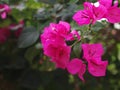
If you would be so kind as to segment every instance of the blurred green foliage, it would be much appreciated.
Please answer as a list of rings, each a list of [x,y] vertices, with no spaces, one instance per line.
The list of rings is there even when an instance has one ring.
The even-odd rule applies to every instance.
[[[9,4],[12,8],[12,11],[5,20],[0,19],[0,27],[6,27],[13,23],[17,24],[21,19],[24,20],[24,28],[19,38],[14,38],[16,37],[11,36],[6,43],[0,45],[0,90],[120,90],[120,56],[120,30],[118,30],[114,29],[113,25],[105,22],[104,21],[101,23],[99,22],[92,26],[91,30],[93,31],[91,32],[87,31],[88,26],[79,27],[72,19],[73,14],[78,10],[83,8],[83,4],[84,0],[0,0],[0,3],[5,3]],[[39,35],[43,32],[43,28],[48,25],[49,25],[50,22],[59,22],[59,20],[62,20],[67,21],[71,24],[72,28],[78,30],[85,39],[85,42],[89,42],[93,43],[98,42],[104,43],[103,44],[105,48],[105,53],[103,57],[104,59],[108,59],[109,63],[107,71],[107,75],[105,77],[95,78],[89,75],[89,73],[86,73],[84,77],[85,77],[86,82],[82,83],[76,76],[74,77],[68,74],[68,72],[64,70],[56,69],[53,63],[49,62],[49,58],[43,55],[43,53],[42,46],[40,42]],[[81,43],[78,43],[73,49],[72,57],[80,57],[81,53],[81,48],[79,47]],[[97,0],[88,0],[94,2]],[[24,6],[19,6],[22,5]]]

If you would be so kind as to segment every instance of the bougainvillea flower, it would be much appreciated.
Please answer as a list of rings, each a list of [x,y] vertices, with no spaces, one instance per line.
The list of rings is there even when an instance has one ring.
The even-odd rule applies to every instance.
[[[70,57],[71,47],[66,45],[64,44],[66,43],[62,43],[59,41],[49,41],[51,40],[47,41],[47,44],[44,48],[44,54],[50,57],[52,62],[54,62],[55,63],[57,68],[60,68],[65,69],[67,64],[69,61]]]
[[[105,76],[106,72],[107,64],[108,66],[108,61],[97,60],[91,59],[93,60],[88,61],[88,70],[90,74],[97,77],[101,76]],[[99,63],[97,62],[94,61],[99,61]]]
[[[98,43],[96,44],[82,44],[83,56],[83,58],[87,60],[87,61],[92,58],[98,58],[102,56],[104,52],[104,48],[103,50],[102,44]]]
[[[41,41],[43,45],[44,46],[46,42],[46,41],[50,40],[54,40],[58,39],[56,40],[61,39],[59,40],[64,42],[66,40],[74,40],[74,37],[78,36],[76,37],[79,39],[80,39],[80,35],[76,32],[78,31],[72,31],[71,33],[70,28],[70,24],[66,22],[62,21],[61,20],[58,24],[54,23],[50,23],[50,26],[44,28],[44,31],[42,35],[41,36]]]
[[[89,15],[88,10],[80,10],[78,11],[74,14],[73,19],[74,20],[76,21],[78,25],[81,25],[90,24],[91,19]]]
[[[60,21],[59,24],[63,25],[65,28],[66,26],[67,32],[70,32],[71,27],[70,24],[64,21]]]
[[[80,35],[77,30],[73,30],[66,36],[66,40],[69,41],[75,40],[75,38],[78,40],[80,40]]]
[[[7,42],[5,41],[9,38],[10,34],[10,30],[7,28],[0,28],[0,43],[2,43]]]
[[[7,15],[7,12],[8,14],[11,10],[10,7],[6,4],[0,4],[0,14],[2,19],[5,19]]]
[[[120,22],[120,8],[116,7],[112,6],[114,7],[110,7],[108,10],[108,12],[103,16],[111,23],[116,23]]]
[[[112,6],[112,1],[114,0],[98,0],[100,4],[104,5],[107,9],[108,8]]]
[[[111,23],[116,23],[120,22],[120,16],[119,18],[120,14],[120,8],[116,5],[118,5],[118,1],[116,2],[112,5],[113,0],[99,0],[99,3],[104,6],[107,10],[107,11],[104,16],[104,18],[105,18]]]
[[[41,40],[42,44],[45,44],[45,42],[49,40],[53,40],[60,39],[62,41],[66,40],[65,39],[68,35],[70,31],[70,25],[66,22],[60,21],[59,24],[54,23],[50,23],[50,26],[44,28],[44,32],[41,36]],[[44,46],[45,45],[43,45],[43,46]]]
[[[89,73],[93,75],[94,76],[105,76],[106,69],[108,64],[108,61],[102,61],[101,57],[102,57],[104,51],[102,46],[103,45],[99,43],[97,44],[82,44],[83,53],[83,57],[88,63],[88,69]]]
[[[54,31],[50,28],[52,27],[45,27],[44,30],[44,32],[41,36],[41,40],[43,47],[44,48],[47,44],[49,41],[58,41],[58,40],[63,43],[64,43],[64,38],[60,36],[59,35],[59,34],[54,33]]]
[[[98,5],[97,7],[94,3],[86,2],[84,4],[84,10],[80,10],[75,13],[73,17],[73,21],[74,20],[76,21],[78,25],[82,25],[93,24],[98,20],[103,19],[101,18],[105,18],[109,21],[108,22],[112,23],[116,23],[120,22],[120,16],[119,18],[120,14],[120,8],[116,6],[118,6],[118,1],[116,2],[112,5],[113,0],[98,0]]]
[[[84,10],[80,10],[76,13],[74,14],[73,19],[74,20],[80,25],[91,24],[92,23],[93,25],[96,21],[101,19],[102,17],[103,19],[103,15],[107,12],[105,7],[103,5],[99,5],[98,7],[93,4],[89,2],[85,2],[84,5]]]
[[[68,63],[67,68],[68,72],[73,75],[78,74],[79,77],[83,82],[84,80],[83,76],[86,70],[86,66],[81,59],[75,58],[73,59]]]

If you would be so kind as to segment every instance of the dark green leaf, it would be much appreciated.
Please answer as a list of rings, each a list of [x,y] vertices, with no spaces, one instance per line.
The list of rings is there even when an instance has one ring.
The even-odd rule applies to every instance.
[[[22,33],[19,38],[18,43],[18,47],[21,48],[25,48],[33,44],[37,41],[39,37],[39,32],[35,29],[37,28],[31,26],[29,27],[24,28]]]
[[[28,49],[27,50],[25,54],[25,58],[30,61],[32,61],[35,57],[36,56],[39,54],[40,54],[40,50],[35,48],[36,47],[32,47]]]
[[[78,57],[80,57],[81,50],[80,46],[81,48],[80,43],[77,43],[73,48],[74,54]]]
[[[94,31],[98,31],[103,28],[104,28],[105,24],[104,26],[101,22],[96,22],[95,25],[92,26],[92,30]]]

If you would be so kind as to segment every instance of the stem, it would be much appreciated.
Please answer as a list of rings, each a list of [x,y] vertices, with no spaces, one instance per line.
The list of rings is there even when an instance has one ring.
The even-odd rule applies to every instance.
[[[77,41],[70,46],[72,47],[81,41],[82,40],[79,40]]]
[[[89,24],[88,29],[90,32],[91,30],[92,24]]]
[[[75,89],[76,90],[80,90],[80,89],[77,78],[75,78],[75,83],[74,81]]]

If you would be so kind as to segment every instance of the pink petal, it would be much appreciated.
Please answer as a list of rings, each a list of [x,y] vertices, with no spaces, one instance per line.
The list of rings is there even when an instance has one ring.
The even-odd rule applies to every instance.
[[[80,40],[80,36],[77,30],[74,30],[72,31],[66,36],[66,40],[71,40],[69,41],[75,40],[76,37],[79,41]]]
[[[82,64],[82,68],[80,70],[78,74],[79,78],[84,82],[86,81],[84,79],[83,76],[86,71],[86,64]]]
[[[89,14],[87,10],[80,10],[73,15],[73,20],[75,20],[76,21],[78,25],[82,26],[83,25],[90,24],[90,18]]]
[[[97,77],[104,76],[105,76],[106,72],[107,64],[108,66],[108,61],[101,61],[101,63],[99,65],[94,63],[90,61],[88,63],[88,70],[90,74]]]
[[[73,30],[71,33],[79,40],[80,40],[80,36],[77,30]]]
[[[1,18],[4,19],[6,18],[6,12],[4,12],[1,14]]]
[[[74,40],[74,35],[71,33],[69,33],[66,37],[67,42],[68,41],[70,41]]]
[[[89,2],[85,2],[84,5],[84,7],[88,14],[91,19],[94,19],[94,15],[93,6],[95,5],[91,5],[93,4]]]
[[[76,74],[81,70],[82,66],[83,63],[81,59],[75,58],[73,59],[68,63],[67,68],[68,72],[74,75]]]
[[[111,23],[116,23],[120,22],[120,8],[116,7],[110,7],[108,10],[107,15],[106,13],[105,18],[107,18],[107,20]]]
[[[83,58],[87,60],[88,60],[89,56],[89,44],[82,44],[81,47],[82,45],[83,54]]]
[[[57,68],[65,69],[67,66],[68,63],[69,63],[69,59],[70,59],[70,52],[71,52],[71,48],[69,46],[63,47],[62,48],[60,47],[60,48],[58,47],[58,50],[56,51],[56,53],[55,52],[53,54],[55,54],[55,56],[52,59],[51,61],[54,62]],[[61,48],[61,49],[60,49]]]
[[[90,2],[84,2],[84,8],[87,10],[92,10],[93,6]]]
[[[96,20],[98,20],[102,19],[104,15],[107,11],[107,10],[104,6],[100,4],[98,7],[95,7],[94,5],[93,9]]]
[[[99,0],[99,3],[103,5],[107,8],[111,7],[112,3],[113,0]]]
[[[60,21],[59,24],[61,24],[65,26],[68,32],[69,32],[71,27],[69,23],[62,21]]]
[[[104,50],[102,46],[102,44],[98,43],[96,44],[82,44],[83,54],[83,58],[87,60],[87,61],[92,58],[98,58],[102,56],[104,52]]]

